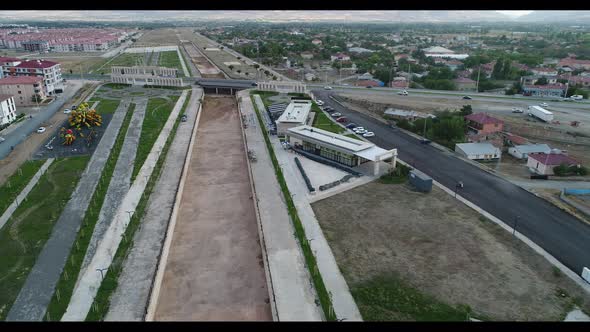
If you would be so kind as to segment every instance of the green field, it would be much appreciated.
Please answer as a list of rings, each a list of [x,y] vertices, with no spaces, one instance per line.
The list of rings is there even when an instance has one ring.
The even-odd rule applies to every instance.
[[[115,100],[96,98],[92,98],[88,103],[90,107],[94,104],[92,103],[99,101],[98,105],[96,107],[96,111],[100,114],[114,114],[120,103],[120,101],[119,100]]]
[[[21,171],[17,170],[12,176],[7,179],[4,185],[0,187],[0,215],[2,214],[26,186],[45,162],[47,160],[33,160],[27,161],[20,167]]]
[[[144,53],[124,53],[112,59],[112,61],[105,65],[109,70],[105,72],[110,72],[110,66],[133,66],[140,65],[144,60]]]
[[[384,275],[372,279],[363,283],[351,285],[350,289],[364,321],[464,321],[468,320],[471,309],[465,306],[455,307],[439,301],[432,297],[426,295],[404,282],[394,275]]]
[[[171,112],[179,96],[168,96],[173,101],[169,101],[163,98],[150,98],[148,102],[139,143],[132,176],[132,181],[134,180],[146,159]]]
[[[0,232],[0,291],[0,320],[4,320],[25,281],[39,254],[52,232],[54,226],[66,204],[69,200],[90,158],[89,156],[56,159],[29,194],[27,200],[21,204]]]
[[[167,51],[163,52],[160,52],[158,61],[159,65],[160,66],[170,68],[174,68],[178,69],[178,76],[185,76],[182,67],[177,51]]]
[[[100,214],[112,175],[114,171],[135,106],[135,104],[130,104],[130,107],[126,115],[114,145],[108,159],[102,172],[99,184],[96,188],[83,220],[74,245],[72,248],[66,264],[56,287],[56,291],[59,290],[60,294],[59,300],[55,292],[50,302],[43,320],[48,321],[59,321],[65,312],[69,303],[76,282],[91,238],[97,221]]]

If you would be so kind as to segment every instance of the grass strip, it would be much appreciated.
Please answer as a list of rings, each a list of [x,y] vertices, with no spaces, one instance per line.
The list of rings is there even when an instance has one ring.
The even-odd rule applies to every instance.
[[[351,287],[351,292],[354,298],[357,303],[364,321],[464,321],[469,320],[469,317],[473,317],[471,308],[466,305],[459,305],[455,307],[443,302],[439,301],[435,298],[427,295],[403,281],[398,277],[391,274],[376,277]]]
[[[180,60],[178,56],[178,52],[176,51],[163,51],[165,52],[160,52],[160,55],[158,61],[159,66],[170,68],[176,68],[178,71],[178,76],[184,76],[184,74]]]
[[[2,215],[8,207],[27,185],[45,162],[47,160],[29,160],[22,164],[20,168],[6,180],[5,184],[0,187],[0,215]]]
[[[130,107],[125,117],[112,150],[102,172],[99,184],[96,188],[82,222],[75,241],[67,261],[68,262],[63,270],[55,290],[44,317],[44,321],[59,321],[65,312],[69,303],[72,294],[89,244],[96,224],[98,220],[111,179],[131,120],[135,104],[130,104]]]
[[[120,103],[120,100],[115,100],[96,98],[98,99],[94,98],[90,101],[88,103],[90,107],[94,104],[92,103],[99,101],[98,105],[96,107],[96,111],[100,114],[114,114]]]
[[[0,320],[5,320],[10,308],[11,308],[46,242],[52,234],[53,228],[71,197],[82,174],[90,158],[86,155],[81,157],[59,158],[53,162],[30,193],[25,201],[21,203],[15,212],[0,232]]]
[[[179,97],[180,96],[169,96],[171,102],[163,98],[150,98],[148,102],[142,128],[133,171],[131,181],[133,182],[150,152],[153,145],[160,133],[165,123],[173,109],[175,104]]]
[[[177,129],[180,122],[180,117],[185,111],[190,99],[191,91],[189,91],[185,101],[165,144],[140,200],[125,231],[124,235],[114,256],[113,261],[104,278],[100,286],[93,303],[92,308],[86,317],[86,321],[99,321],[103,320],[107,313],[110,306],[110,298],[112,294],[117,288],[119,276],[124,266],[124,262],[132,247],[134,234],[139,227],[141,221],[144,216],[150,196],[160,176],[170,146],[176,134]]]
[[[181,46],[179,46],[179,51],[184,61],[185,65],[186,66],[189,73],[189,76],[193,76],[195,74],[192,72],[192,68],[189,63],[186,59],[186,57],[184,53],[185,51],[183,47]]]
[[[276,157],[263,120],[255,101],[251,98],[259,123],[263,133],[264,139],[274,167],[276,176],[282,191],[287,205],[288,211],[295,229],[295,234],[301,246],[305,259],[307,267],[312,277],[313,282],[318,295],[321,306],[325,316],[328,321],[336,321],[336,316],[333,309],[331,297],[325,286],[317,265],[316,259],[313,253],[303,227],[282,172],[278,161]],[[251,95],[255,93],[253,91]]]
[[[337,124],[329,118],[328,117],[323,111],[319,110],[318,110],[314,113],[316,114],[314,118],[312,126],[321,129],[332,132],[338,134],[340,134],[346,131],[346,130]]]

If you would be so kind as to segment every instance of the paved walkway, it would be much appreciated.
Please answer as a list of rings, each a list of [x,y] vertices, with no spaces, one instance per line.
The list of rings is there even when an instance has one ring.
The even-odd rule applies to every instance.
[[[112,222],[98,246],[96,253],[73,292],[69,305],[61,321],[81,321],[85,319],[93,302],[99,287],[102,282],[101,274],[97,272],[97,269],[104,269],[110,267],[112,260],[130,220],[128,213],[125,211],[134,211],[139,202],[158,159],[173,126],[185,100],[187,92],[183,91],[181,95],[151,150],[133,184],[124,198]]]
[[[117,287],[111,298],[109,310],[105,318],[106,321],[143,321],[146,313],[152,286],[166,233],[179,185],[180,177],[185,161],[192,132],[194,128],[202,94],[202,88],[193,88],[190,100],[186,110],[187,122],[181,123],[170,146],[162,172],[149,200],[147,210],[140,226],[133,239],[133,246],[124,263],[123,269],[119,277]]]
[[[29,193],[34,187],[38,182],[41,177],[47,170],[54,160],[54,158],[49,158],[41,167],[21,192],[17,196],[12,204],[8,206],[4,213],[0,217],[0,229],[4,228],[3,227],[10,218],[21,202],[27,197]]]
[[[112,175],[110,181],[99,216],[90,241],[80,270],[84,271],[87,267],[95,253],[99,242],[103,237],[106,230],[110,225],[119,206],[123,198],[128,191],[131,185],[131,177],[142,128],[147,103],[147,99],[143,98],[135,101],[136,105],[131,119]],[[121,103],[130,104],[130,100],[122,100]]]
[[[122,102],[117,109],[78,183],[77,187],[64,209],[53,229],[51,236],[47,241],[10,311],[7,317],[7,321],[41,321],[52,296],[75,239],[88,206],[102,173],[102,171],[114,144],[127,110]]]
[[[326,240],[311,206],[307,196],[308,191],[305,183],[292,159],[296,156],[283,149],[277,137],[271,136],[270,138],[278,161],[282,168],[284,176],[305,231],[306,235],[310,240],[310,245],[316,257],[318,268],[321,274],[327,289],[332,295],[332,300],[335,313],[338,319],[346,319],[346,321],[362,321],[362,317],[351,294],[347,284],[340,271],[334,256]]]
[[[242,98],[241,107],[241,112],[245,117],[244,123],[246,127],[245,132],[247,145],[247,149],[252,151],[258,160],[251,163],[252,173],[264,243],[268,259],[268,263],[276,307],[277,321],[319,321],[324,320],[322,310],[316,303],[317,295],[312,283],[310,274],[305,265],[305,261],[299,245],[294,235],[295,231],[289,216],[282,192],[278,183],[272,163],[248,91],[240,91],[237,96]]]

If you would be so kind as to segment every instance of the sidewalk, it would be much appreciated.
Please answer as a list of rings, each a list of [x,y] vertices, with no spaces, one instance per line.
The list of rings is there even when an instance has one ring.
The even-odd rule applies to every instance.
[[[200,99],[202,95],[202,89],[193,88],[190,100],[186,110],[187,122],[181,123],[170,146],[162,172],[149,200],[147,210],[142,222],[133,239],[133,246],[128,256],[124,262],[124,266],[118,280],[118,285],[111,297],[109,310],[105,317],[105,321],[143,321],[145,316],[151,291],[162,249],[163,244],[179,185],[180,178],[187,153],[189,142],[200,106]]]
[[[248,91],[238,92],[238,97],[242,98],[240,105],[241,114],[245,117],[244,121],[247,149],[253,152],[258,160],[250,163],[252,171],[252,178],[260,220],[263,244],[266,250],[269,271],[276,308],[277,321],[324,321],[322,310],[315,302],[317,297],[311,278],[305,264],[305,260],[298,243],[294,235],[295,231],[287,211],[282,192],[277,181],[274,170]]]
[[[184,102],[187,92],[183,91],[175,106],[158,137],[134,182],[122,201],[112,222],[98,246],[96,253],[88,267],[80,279],[78,285],[74,290],[68,307],[61,321],[83,321],[86,317],[102,282],[101,274],[97,273],[97,269],[104,269],[110,267],[115,253],[118,247],[129,222],[130,218],[126,211],[135,211],[162,150]]]

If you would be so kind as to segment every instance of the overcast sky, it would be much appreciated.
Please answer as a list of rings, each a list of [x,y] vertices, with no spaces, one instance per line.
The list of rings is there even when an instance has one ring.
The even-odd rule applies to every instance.
[[[511,20],[530,13],[534,11],[430,11],[426,10],[420,11],[385,11],[381,10],[349,11],[345,10],[341,11],[318,10],[310,11],[278,11],[274,10],[228,11],[59,11],[0,11],[0,19],[9,20],[43,20],[58,21],[79,20],[104,21],[167,21],[171,19],[184,20],[234,20],[281,21],[298,21],[302,22],[329,21],[365,22],[369,21],[380,22],[459,22],[496,21]]]

